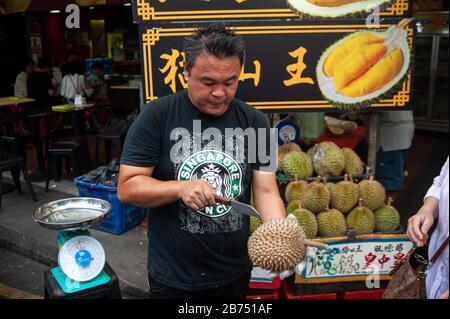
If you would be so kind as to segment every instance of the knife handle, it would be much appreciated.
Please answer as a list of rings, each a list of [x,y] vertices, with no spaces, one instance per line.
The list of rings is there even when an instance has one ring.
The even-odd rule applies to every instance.
[[[231,201],[231,199],[226,198],[215,194],[214,196],[217,203],[226,205],[230,205]]]

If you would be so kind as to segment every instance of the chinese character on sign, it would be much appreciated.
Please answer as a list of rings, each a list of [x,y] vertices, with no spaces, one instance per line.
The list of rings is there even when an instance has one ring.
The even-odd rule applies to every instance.
[[[369,254],[365,256],[365,259],[366,263],[363,269],[364,269],[370,266],[371,265],[374,260],[375,262],[376,257],[377,256],[371,253],[369,253]]]
[[[374,251],[377,252],[383,252],[383,250],[381,246],[382,245],[377,245],[374,247]]]
[[[386,246],[385,245],[384,250],[386,252],[393,252],[394,248],[392,244],[390,244]]]
[[[384,253],[383,256],[379,259],[378,260],[378,261],[381,265],[381,269],[383,269],[384,264],[390,260],[392,258],[387,257]]]
[[[394,257],[394,265],[390,267],[392,268],[395,268],[405,256],[405,254],[398,252],[400,253],[395,254]]]
[[[397,251],[402,252],[403,250],[403,244],[398,244],[395,249]]]
[[[187,88],[187,84],[182,74],[184,66],[184,53],[179,51],[175,49],[171,49],[171,55],[167,54],[163,54],[159,57],[167,61],[166,65],[161,69],[159,69],[161,73],[166,74],[166,76],[164,79],[164,83],[169,85],[174,94],[177,90],[177,78],[183,88]],[[181,67],[181,72],[179,71]]]
[[[303,61],[305,55],[307,51],[304,47],[299,47],[298,49],[289,53],[290,57],[297,58],[297,64],[292,64],[286,67],[286,71],[291,75],[291,79],[284,81],[284,85],[288,87],[294,85],[303,83],[310,84],[314,84],[314,81],[309,77],[302,77],[302,72],[306,69],[306,65]]]
[[[239,80],[244,81],[248,79],[253,79],[254,81],[254,86],[256,87],[259,85],[261,72],[261,63],[257,60],[256,59],[253,63],[255,67],[255,72],[253,73],[245,73],[245,66],[242,67],[242,69]]]

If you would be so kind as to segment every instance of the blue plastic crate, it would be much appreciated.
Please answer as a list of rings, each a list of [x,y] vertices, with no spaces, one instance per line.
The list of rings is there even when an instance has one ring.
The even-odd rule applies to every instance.
[[[116,187],[111,187],[89,183],[82,181],[85,176],[81,176],[74,179],[79,192],[79,197],[90,197],[102,199],[108,201],[112,206],[112,210],[100,223],[92,225],[92,228],[118,235],[136,226],[143,220],[147,213],[147,209],[122,203],[118,200]]]

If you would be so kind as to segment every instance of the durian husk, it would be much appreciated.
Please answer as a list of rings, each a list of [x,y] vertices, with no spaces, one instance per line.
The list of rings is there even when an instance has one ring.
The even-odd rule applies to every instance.
[[[285,195],[286,202],[289,203],[300,198],[300,195],[304,192],[306,187],[308,183],[306,181],[302,180],[296,180],[291,182],[286,186]]]
[[[345,147],[341,149],[343,153],[345,158],[345,166],[344,171],[346,174],[359,175],[363,174],[364,172],[364,165],[362,161],[358,155],[351,148]]]
[[[255,266],[268,270],[276,272],[281,272],[287,270],[294,269],[297,264],[304,260],[306,253],[306,245],[326,248],[327,246],[321,243],[316,243],[307,239],[303,229],[298,223],[297,219],[293,218],[285,218],[281,219],[273,219],[264,223],[258,228],[254,232],[250,237],[248,243],[248,247],[249,257]]]
[[[331,193],[331,207],[338,210],[344,214],[348,212],[355,207],[358,202],[359,196],[359,190],[358,185],[349,180],[348,174],[345,174],[344,180],[336,184]]]
[[[363,206],[361,198],[359,201],[359,205],[346,215],[346,219],[347,229],[355,231],[356,235],[370,234],[374,232],[375,228],[375,216],[373,212],[369,209]]]
[[[309,183],[304,193],[303,202],[303,207],[307,209],[316,214],[320,212],[325,210],[329,205],[331,196],[329,191],[327,187],[324,183],[320,182],[320,176],[316,181]]]
[[[326,211],[320,212],[317,216],[318,228],[318,232],[319,236],[325,237],[329,237],[342,236],[346,234],[347,228],[345,218],[343,214],[339,211],[335,209],[330,209],[328,207]]]
[[[344,169],[345,165],[345,158],[343,153],[341,149],[334,143],[329,141],[320,143],[314,153],[312,160],[313,166],[315,171],[318,175],[327,177],[330,176],[340,176]]]
[[[283,157],[287,154],[291,152],[297,151],[301,151],[301,149],[299,145],[295,143],[288,143],[278,146],[278,170],[282,171],[282,163]]]
[[[397,209],[392,206],[392,198],[389,196],[388,203],[380,208],[374,212],[375,218],[375,231],[385,233],[390,233],[396,231],[400,225],[400,215]]]
[[[365,207],[366,207],[372,211],[374,211],[384,205],[386,198],[386,192],[383,186],[380,182],[376,181],[373,176],[370,176],[369,179],[363,180],[358,184],[359,188],[359,193]]]

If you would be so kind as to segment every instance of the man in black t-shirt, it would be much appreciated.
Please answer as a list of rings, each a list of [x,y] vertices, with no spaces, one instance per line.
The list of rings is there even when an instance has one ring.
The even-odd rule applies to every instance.
[[[247,253],[247,243],[249,235],[249,218],[224,205],[216,205],[215,194],[249,203],[252,188],[256,208],[260,212],[262,221],[285,217],[285,209],[279,193],[275,177],[276,159],[276,150],[268,120],[264,114],[235,98],[245,53],[243,39],[219,23],[198,31],[185,39],[185,77],[189,89],[156,100],[147,104],[128,132],[122,155],[118,187],[118,198],[123,202],[149,208],[148,225],[149,250],[148,261],[150,298],[246,298],[252,265]]]

